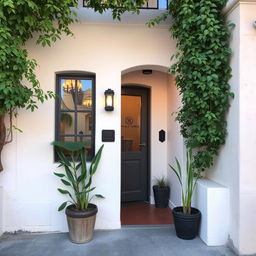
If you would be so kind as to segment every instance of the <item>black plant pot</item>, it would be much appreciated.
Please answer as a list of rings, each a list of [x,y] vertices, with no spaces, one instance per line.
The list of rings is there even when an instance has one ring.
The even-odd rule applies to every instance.
[[[154,185],[153,188],[155,203],[155,207],[158,208],[164,208],[168,207],[169,203],[170,189],[170,187],[160,187],[156,185]]]
[[[194,208],[191,208],[191,214],[184,214],[183,212],[183,208],[181,207],[177,207],[172,210],[172,211],[174,219],[174,223],[177,237],[181,238],[182,239],[189,240],[193,239],[198,235],[201,218],[201,213],[198,209]]]

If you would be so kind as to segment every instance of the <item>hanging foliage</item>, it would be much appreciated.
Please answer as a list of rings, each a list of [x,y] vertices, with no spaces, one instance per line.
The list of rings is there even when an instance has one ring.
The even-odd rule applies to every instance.
[[[229,64],[231,52],[229,45],[230,34],[229,27],[221,11],[228,0],[171,0],[167,13],[149,22],[149,25],[154,25],[165,19],[170,15],[172,16],[171,34],[177,41],[177,46],[178,52],[171,57],[176,59],[176,63],[170,67],[171,74],[176,75],[176,84],[182,97],[182,106],[178,113],[177,118],[181,126],[181,133],[185,139],[188,147],[195,149],[196,153],[194,157],[193,165],[199,173],[213,164],[213,160],[221,146],[225,143],[225,139],[227,134],[227,128],[226,115],[230,105],[229,101],[233,95],[230,89],[229,80],[231,77],[231,69]]]
[[[37,108],[37,104],[55,96],[51,91],[45,92],[41,89],[39,82],[35,75],[35,70],[37,66],[36,61],[28,58],[28,52],[24,46],[28,39],[35,38],[37,43],[43,46],[49,46],[58,39],[60,39],[62,34],[72,35],[69,25],[76,21],[76,13],[74,8],[69,7],[77,7],[77,0],[63,0],[59,1],[51,0],[1,0],[0,3],[0,171],[4,170],[1,163],[1,152],[4,145],[12,141],[12,130],[16,127],[12,125],[12,117],[18,108],[24,108],[33,111]],[[96,11],[101,13],[110,8],[112,8],[113,18],[120,19],[120,15],[126,11],[130,11],[138,13],[138,6],[144,5],[144,0],[112,0],[102,1],[88,0],[84,3]],[[6,116],[10,116],[10,126],[8,134],[4,122]]]

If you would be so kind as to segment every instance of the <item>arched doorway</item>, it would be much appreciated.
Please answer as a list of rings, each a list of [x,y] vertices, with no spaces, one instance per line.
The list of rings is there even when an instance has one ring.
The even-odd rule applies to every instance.
[[[121,199],[122,203],[121,214],[121,225],[151,225],[172,224],[170,209],[158,209],[154,207],[154,201],[152,189],[156,178],[163,176],[167,177],[168,155],[168,143],[167,139],[168,127],[168,101],[169,87],[173,85],[173,79],[167,72],[167,68],[159,66],[148,66],[133,67],[122,73],[121,123],[121,182]],[[165,141],[159,141],[159,131],[164,130],[166,137]],[[142,97],[143,91],[147,96],[147,107],[143,106]],[[143,138],[144,130],[147,136]],[[137,113],[133,114],[136,109]]]

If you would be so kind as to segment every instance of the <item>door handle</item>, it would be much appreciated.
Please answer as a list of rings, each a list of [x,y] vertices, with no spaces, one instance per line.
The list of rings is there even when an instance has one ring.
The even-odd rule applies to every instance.
[[[139,145],[139,146],[143,146],[146,147],[147,146],[146,143],[142,143],[140,144]]]

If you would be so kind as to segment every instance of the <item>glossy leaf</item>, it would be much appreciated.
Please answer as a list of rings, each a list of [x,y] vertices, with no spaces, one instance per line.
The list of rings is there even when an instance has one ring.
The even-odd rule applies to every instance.
[[[65,202],[59,206],[58,211],[61,211],[66,207],[67,203],[68,202]]]
[[[176,85],[182,97],[182,105],[175,119],[180,123],[180,131],[185,140],[187,146],[195,150],[195,155],[192,163],[196,176],[200,176],[201,171],[212,166],[214,158],[218,153],[220,147],[224,144],[227,133],[226,114],[230,106],[230,101],[233,97],[233,93],[230,90],[229,80],[231,76],[230,60],[231,52],[229,44],[230,36],[230,27],[226,20],[222,10],[228,0],[219,0],[211,1],[207,0],[195,1],[187,1],[173,0],[169,3],[168,10],[168,14],[172,16],[172,23],[170,29],[171,34],[176,40],[177,53],[172,55],[171,62],[170,73],[175,75]],[[159,23],[159,18],[154,18],[151,24],[155,25]],[[179,175],[179,169],[177,165],[177,175]]]
[[[54,172],[54,176],[55,175],[62,178],[66,176],[65,175],[61,173],[58,173]]]
[[[60,141],[55,141],[51,143],[53,144],[51,145],[53,145],[61,149],[65,149],[65,150],[73,152],[78,151],[79,151],[85,147],[88,143],[89,142],[76,142]]]
[[[69,191],[58,188],[58,191],[63,194],[70,194]]]
[[[95,197],[99,198],[104,199],[105,197],[99,194],[95,194]]]
[[[89,203],[93,196],[90,196],[90,193],[95,190],[96,187],[91,187],[92,182],[92,178],[98,167],[99,162],[102,154],[103,146],[101,146],[94,158],[91,164],[89,173],[87,170],[86,155],[84,148],[80,149],[79,151],[75,153],[72,151],[69,152],[70,156],[69,158],[63,153],[59,147],[57,147],[57,153],[59,154],[61,161],[61,166],[58,167],[64,169],[66,175],[59,173],[53,173],[57,176],[61,178],[61,181],[64,185],[69,187],[70,191],[59,188],[58,187],[58,191],[62,194],[67,195],[71,198],[71,203],[75,204],[77,209],[85,209],[88,207]],[[98,198],[103,198],[103,196],[99,195]],[[80,160],[79,164],[75,160]],[[66,203],[61,206],[66,207]],[[65,179],[62,178],[65,177]]]
[[[62,183],[67,186],[71,186],[71,183],[63,179],[61,179]]]
[[[97,170],[98,166],[101,156],[104,145],[102,145],[92,160],[90,168],[90,173],[91,175],[95,174],[96,170]]]

